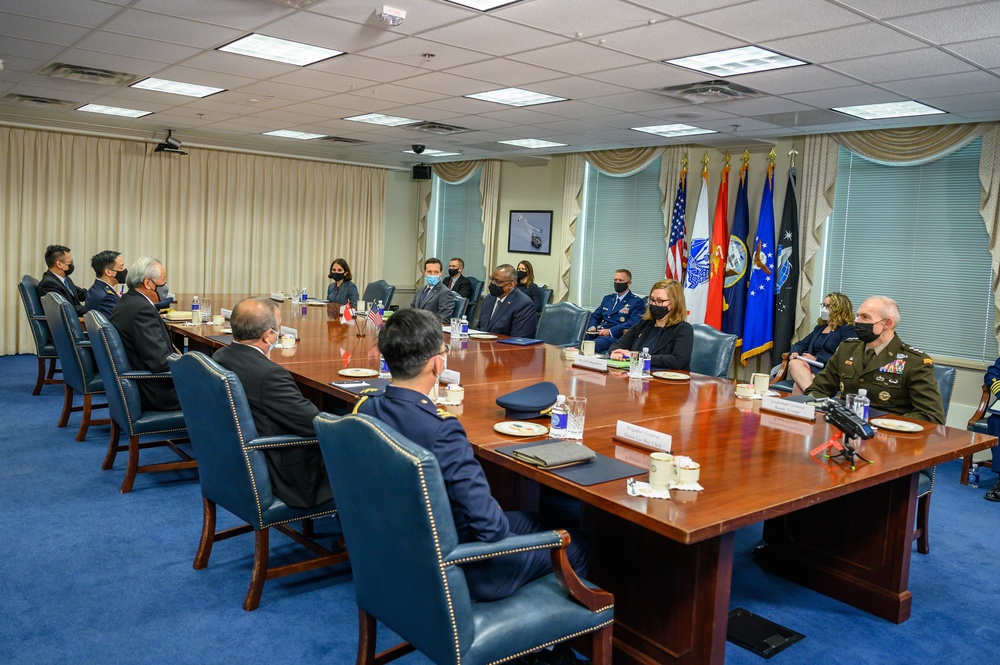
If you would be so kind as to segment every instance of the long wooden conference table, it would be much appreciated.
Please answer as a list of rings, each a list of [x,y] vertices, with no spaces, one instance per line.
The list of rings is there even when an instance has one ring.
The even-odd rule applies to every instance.
[[[615,594],[614,663],[724,663],[735,530],[764,521],[764,545],[754,552],[762,568],[898,624],[909,619],[912,601],[908,579],[915,515],[917,471],[994,445],[996,438],[926,423],[922,432],[902,435],[881,431],[860,450],[874,464],[860,464],[854,472],[842,462],[809,456],[809,451],[829,439],[836,430],[821,420],[809,422],[759,411],[759,401],[736,399],[732,381],[694,374],[688,381],[630,380],[623,370],[603,373],[572,367],[558,347],[543,345],[523,347],[471,340],[451,343],[447,368],[460,372],[466,395],[463,405],[448,408],[460,419],[489,477],[495,495],[505,509],[531,507],[541,484],[582,501],[582,525],[592,541],[589,579]],[[701,464],[701,492],[673,491],[670,501],[628,495],[625,478],[586,487],[518,461],[497,450],[505,445],[533,441],[497,433],[492,427],[505,416],[495,397],[543,380],[555,383],[561,392],[588,398],[584,444],[601,454],[636,465],[634,478],[645,481],[649,451],[613,439],[619,419],[671,435],[674,453],[688,455]],[[338,307],[307,307],[282,303],[282,325],[296,328],[300,339],[295,349],[273,349],[270,358],[286,367],[320,408],[331,409],[357,400],[356,394],[333,385],[344,367],[378,368],[377,335],[370,324],[368,335],[359,338],[357,322],[341,323]],[[177,341],[190,349],[209,350],[219,346],[220,326],[173,326]],[[241,296],[216,295],[213,302],[230,308]]]

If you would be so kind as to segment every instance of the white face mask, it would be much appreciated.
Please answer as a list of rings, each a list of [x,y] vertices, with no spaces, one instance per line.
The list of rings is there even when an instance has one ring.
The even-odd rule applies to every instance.
[[[435,374],[435,381],[428,394],[428,398],[434,403],[436,403],[439,396],[439,392],[438,388],[441,374]],[[439,355],[438,357],[443,361],[442,375],[447,368],[447,355]]]
[[[819,317],[824,321],[829,321],[829,309],[823,305],[820,310]]]

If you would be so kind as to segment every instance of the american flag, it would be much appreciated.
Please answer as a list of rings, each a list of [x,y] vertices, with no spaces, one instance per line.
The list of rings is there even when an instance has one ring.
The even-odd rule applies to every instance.
[[[686,264],[685,249],[686,251],[685,232],[686,198],[686,180],[687,168],[682,170],[673,209],[667,250],[665,276],[672,279],[682,282],[684,277],[684,269]]]
[[[383,324],[383,319],[382,315],[378,310],[377,306],[373,306],[369,308],[368,317],[374,324],[380,328]]]

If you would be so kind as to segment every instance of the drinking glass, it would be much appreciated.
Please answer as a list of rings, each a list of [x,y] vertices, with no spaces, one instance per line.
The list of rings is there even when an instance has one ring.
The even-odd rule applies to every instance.
[[[200,307],[202,322],[205,323],[212,323],[212,299],[205,297],[200,299]]]
[[[566,434],[565,438],[572,440],[582,440],[584,428],[587,399],[583,397],[575,396],[567,396],[566,400],[566,404],[568,408],[568,417]]]
[[[461,332],[462,326],[460,318],[450,318],[450,333],[453,338],[457,339],[461,337]]]

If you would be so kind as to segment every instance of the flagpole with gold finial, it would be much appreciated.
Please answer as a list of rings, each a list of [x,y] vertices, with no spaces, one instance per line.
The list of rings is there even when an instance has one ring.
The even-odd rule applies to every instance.
[[[682,188],[686,190],[686,177],[688,173],[688,169],[689,159],[686,153],[681,157],[681,162],[682,170],[680,175],[681,179],[681,184]]]
[[[795,156],[799,154],[799,151],[793,148],[788,153],[790,160],[790,168],[795,169]]]
[[[775,166],[775,161],[777,156],[775,151],[773,147],[768,154],[768,167],[767,176],[771,183],[773,189],[773,177]]]

